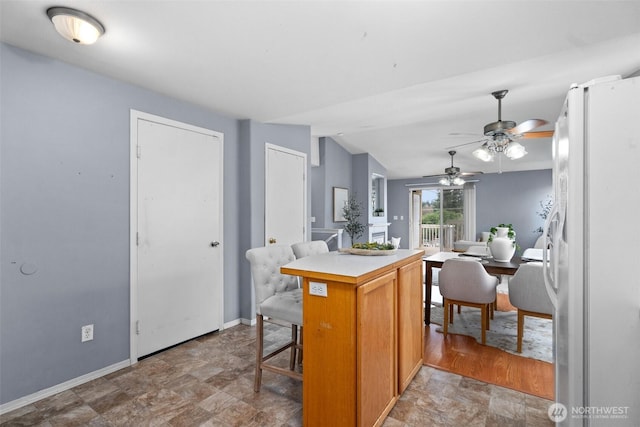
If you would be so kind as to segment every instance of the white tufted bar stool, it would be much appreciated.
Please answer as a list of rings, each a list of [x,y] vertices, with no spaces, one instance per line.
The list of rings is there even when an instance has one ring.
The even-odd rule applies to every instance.
[[[258,393],[260,389],[263,369],[285,375],[295,379],[302,380],[302,375],[295,371],[295,361],[296,351],[302,347],[298,342],[298,326],[302,326],[302,291],[298,286],[298,280],[296,276],[285,275],[280,273],[281,266],[295,260],[295,256],[290,246],[280,245],[274,245],[266,247],[254,248],[247,251],[245,256],[250,263],[255,295],[257,328],[256,347],[256,366],[254,386],[254,391]],[[265,317],[273,320],[291,323],[291,340],[282,346],[266,355],[263,355],[263,341],[264,333],[263,326]],[[268,364],[266,361],[287,349],[291,350],[289,370]]]
[[[302,258],[307,256],[320,254],[330,252],[327,243],[323,240],[316,240],[314,241],[309,241],[296,243],[292,245],[292,248],[296,258]]]

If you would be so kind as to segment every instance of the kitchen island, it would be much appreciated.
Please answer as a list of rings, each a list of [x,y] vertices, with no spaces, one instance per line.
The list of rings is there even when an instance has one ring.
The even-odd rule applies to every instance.
[[[380,426],[395,403],[422,365],[424,328],[423,315],[422,250],[398,250],[395,254],[384,256],[361,256],[334,252],[302,258],[283,266],[280,272],[303,277],[303,425],[307,427],[320,426]]]

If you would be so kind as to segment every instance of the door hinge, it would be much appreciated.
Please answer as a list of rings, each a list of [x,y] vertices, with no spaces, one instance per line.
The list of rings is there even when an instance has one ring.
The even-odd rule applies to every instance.
[[[140,233],[136,232],[136,246],[139,246],[139,234]]]
[[[141,146],[139,145],[137,145],[137,158],[140,159],[141,157]]]
[[[136,335],[139,335],[140,333],[140,321],[138,321],[140,320],[136,321],[135,330]]]

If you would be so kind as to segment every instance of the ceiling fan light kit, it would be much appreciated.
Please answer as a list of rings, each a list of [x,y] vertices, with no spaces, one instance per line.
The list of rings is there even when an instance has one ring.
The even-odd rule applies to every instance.
[[[526,148],[522,145],[515,141],[508,141],[502,144],[489,142],[485,142],[482,146],[472,152],[473,156],[485,162],[493,161],[496,155],[502,153],[510,159],[515,160],[524,157],[527,153]]]
[[[514,160],[524,157],[527,153],[525,147],[515,141],[511,141],[506,147],[504,151],[504,154],[511,159]]]
[[[482,161],[488,162],[494,160],[494,154],[489,150],[488,145],[489,144],[485,143],[483,145],[472,152],[472,155]]]
[[[453,158],[457,151],[452,150],[447,153],[451,156],[451,166],[446,168],[444,174],[422,176],[424,178],[439,177],[438,183],[443,186],[463,186],[466,182],[461,176],[472,176],[478,174],[482,174],[482,172],[461,172],[459,167],[455,167],[453,164]]]

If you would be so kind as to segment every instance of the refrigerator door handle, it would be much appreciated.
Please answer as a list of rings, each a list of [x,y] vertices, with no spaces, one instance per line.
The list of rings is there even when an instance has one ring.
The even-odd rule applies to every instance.
[[[555,309],[557,309],[557,292],[555,286],[554,287],[555,281],[554,273],[556,273],[555,266],[555,260],[552,256],[551,258],[548,246],[550,245],[553,247],[555,235],[549,235],[550,231],[552,231],[551,226],[552,222],[557,221],[556,217],[560,214],[556,204],[555,203],[544,225],[543,232],[543,236],[545,236],[545,243],[543,246],[543,276],[546,290]],[[558,233],[557,229],[553,232]]]

